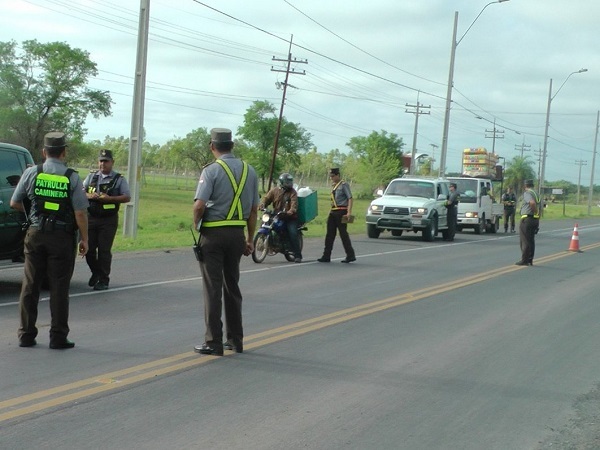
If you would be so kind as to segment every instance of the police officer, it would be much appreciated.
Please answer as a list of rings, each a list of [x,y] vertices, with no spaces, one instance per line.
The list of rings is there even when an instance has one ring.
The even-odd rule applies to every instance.
[[[287,173],[282,173],[279,178],[280,187],[274,186],[265,196],[260,206],[262,208],[272,204],[276,213],[281,213],[280,217],[285,222],[291,249],[294,254],[296,264],[302,262],[302,256],[298,236],[298,195],[293,186],[293,178],[291,174]]]
[[[506,191],[502,196],[501,200],[504,206],[504,225],[505,233],[509,232],[508,231],[509,223],[510,222],[511,233],[515,233],[515,218],[516,202],[517,200],[515,195],[513,192],[511,187],[508,187]]]
[[[210,148],[216,160],[203,169],[196,191],[193,212],[193,224],[200,232],[201,269],[203,277],[204,309],[206,330],[204,343],[193,347],[195,351],[201,354],[222,356],[224,348],[234,350],[238,353],[243,353],[242,296],[239,287],[239,266],[242,254],[249,255],[253,250],[253,239],[256,227],[257,211],[259,202],[258,181],[255,171],[252,167],[234,156],[232,152],[233,147],[232,132],[224,128],[213,128],[211,132]],[[221,316],[224,302],[227,331],[227,342],[223,343],[223,334]],[[248,229],[247,237],[243,234],[246,225]]]
[[[20,311],[20,325],[18,333],[20,347],[36,346],[38,306],[41,285],[44,277],[48,275],[50,290],[50,306],[51,318],[49,348],[54,349],[66,349],[74,347],[74,343],[66,338],[69,332],[68,320],[69,312],[69,288],[75,261],[75,236],[78,229],[80,238],[78,249],[81,256],[85,255],[88,249],[87,218],[88,203],[79,174],[65,165],[66,151],[66,142],[64,132],[50,132],[44,138],[44,154],[46,158],[44,163],[27,169],[19,181],[11,200],[11,207],[24,212],[23,201],[27,199],[31,202],[30,219],[31,224],[27,232],[25,243],[25,258],[24,277],[19,301]]]
[[[118,226],[118,213],[120,204],[130,201],[130,190],[127,182],[121,174],[113,170],[114,159],[111,150],[103,149],[100,153],[98,159],[99,170],[88,174],[83,184],[90,205],[88,209],[89,235],[89,250],[86,256],[86,261],[92,274],[87,284],[95,290],[107,290],[109,285],[112,257],[111,250]]]
[[[534,184],[532,180],[525,180],[525,190],[523,194],[523,201],[520,210],[521,217],[520,228],[520,243],[522,258],[514,264],[521,266],[532,265],[535,251],[535,235],[539,227],[539,197],[533,189]]]
[[[450,241],[454,241],[456,229],[458,209],[458,204],[460,199],[459,194],[457,190],[457,184],[453,182],[449,184],[449,190],[450,192],[447,199],[445,203],[447,210],[448,234],[445,240]]]
[[[320,262],[330,262],[335,238],[338,230],[347,257],[340,262],[344,263],[348,263],[356,261],[355,253],[347,230],[347,221],[351,215],[353,202],[351,190],[348,184],[341,179],[339,168],[331,168],[329,174],[333,187],[331,193],[331,209],[328,217],[324,251],[322,257],[317,260]]]

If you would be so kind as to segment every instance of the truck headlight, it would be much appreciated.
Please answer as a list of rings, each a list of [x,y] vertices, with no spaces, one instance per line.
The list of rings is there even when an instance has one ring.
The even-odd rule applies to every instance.
[[[478,218],[478,212],[466,212],[465,215],[466,218]]]
[[[419,207],[411,207],[410,210],[411,214],[417,214],[421,215],[426,216],[428,212],[428,210],[427,208]]]
[[[383,207],[378,205],[370,205],[368,211],[368,212],[373,213],[381,213],[383,209]]]

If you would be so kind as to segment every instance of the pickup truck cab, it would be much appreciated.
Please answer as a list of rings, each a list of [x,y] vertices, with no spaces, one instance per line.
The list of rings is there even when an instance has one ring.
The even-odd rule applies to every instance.
[[[32,166],[34,162],[28,150],[22,147],[10,144],[0,143],[0,260],[11,260],[15,262],[22,261],[25,231],[23,224],[27,221],[24,214],[15,210],[10,207],[10,200],[17,184],[22,174],[27,167]]]
[[[493,196],[492,185],[492,180],[485,178],[457,177],[449,177],[449,181],[457,184],[457,190],[460,196],[457,219],[457,230],[460,231],[467,228],[472,228],[476,234],[480,234],[484,231],[495,234],[499,227],[499,222],[503,214],[503,205],[497,202]]]
[[[366,215],[367,234],[369,238],[378,238],[381,232],[390,231],[393,236],[400,237],[404,231],[422,232],[423,241],[433,241],[440,230],[445,239],[448,234],[447,210],[444,205],[449,193],[449,182],[444,179],[415,178],[398,178],[391,181],[381,196],[371,202]]]

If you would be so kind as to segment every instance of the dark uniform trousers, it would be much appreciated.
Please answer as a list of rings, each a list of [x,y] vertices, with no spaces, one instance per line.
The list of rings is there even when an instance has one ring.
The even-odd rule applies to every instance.
[[[527,263],[533,262],[535,250],[535,233],[539,226],[539,219],[532,216],[528,216],[521,219],[519,230],[520,238],[520,243],[522,255],[521,261]]]
[[[118,226],[118,214],[113,216],[100,218],[88,215],[88,240],[89,250],[86,256],[86,261],[92,273],[99,277],[99,281],[105,284],[109,285],[109,277],[111,269],[112,255],[111,251]]]
[[[448,239],[453,240],[455,236],[456,232],[457,220],[458,208],[454,205],[447,209],[448,234]]]
[[[327,224],[327,229],[323,257],[330,259],[336,235],[338,231],[347,257],[354,258],[355,254],[347,229],[347,224],[342,222],[342,217],[347,214],[347,210],[331,210],[328,217]]]
[[[504,210],[504,227],[505,231],[507,231],[510,223],[510,225],[511,231],[515,229],[515,214],[516,208],[514,207],[505,207]]]
[[[49,280],[50,292],[50,310],[51,316],[50,339],[59,341],[67,337],[69,330],[68,324],[69,308],[69,288],[75,261],[75,235],[64,230],[42,231],[33,226],[28,229],[25,241],[25,261],[23,285],[19,301],[20,309],[20,326],[18,335],[21,340],[34,339],[38,333],[36,326],[40,293],[40,287],[46,274]]]
[[[240,261],[246,246],[245,242],[244,227],[238,226],[225,226],[221,227],[202,227],[201,246],[204,261],[200,264],[203,277],[203,287],[206,325],[205,342],[209,345],[221,348],[223,344],[222,315],[222,306],[224,302],[227,333],[227,339],[242,342],[243,338],[242,315],[242,296],[239,287],[240,270],[239,272]]]

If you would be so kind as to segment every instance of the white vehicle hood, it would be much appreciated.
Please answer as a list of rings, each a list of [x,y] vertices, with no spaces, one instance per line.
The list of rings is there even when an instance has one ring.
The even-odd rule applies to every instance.
[[[408,197],[397,195],[391,195],[389,196],[384,196],[380,198],[376,199],[371,202],[372,205],[398,207],[422,207],[436,201],[433,199],[421,197]]]

